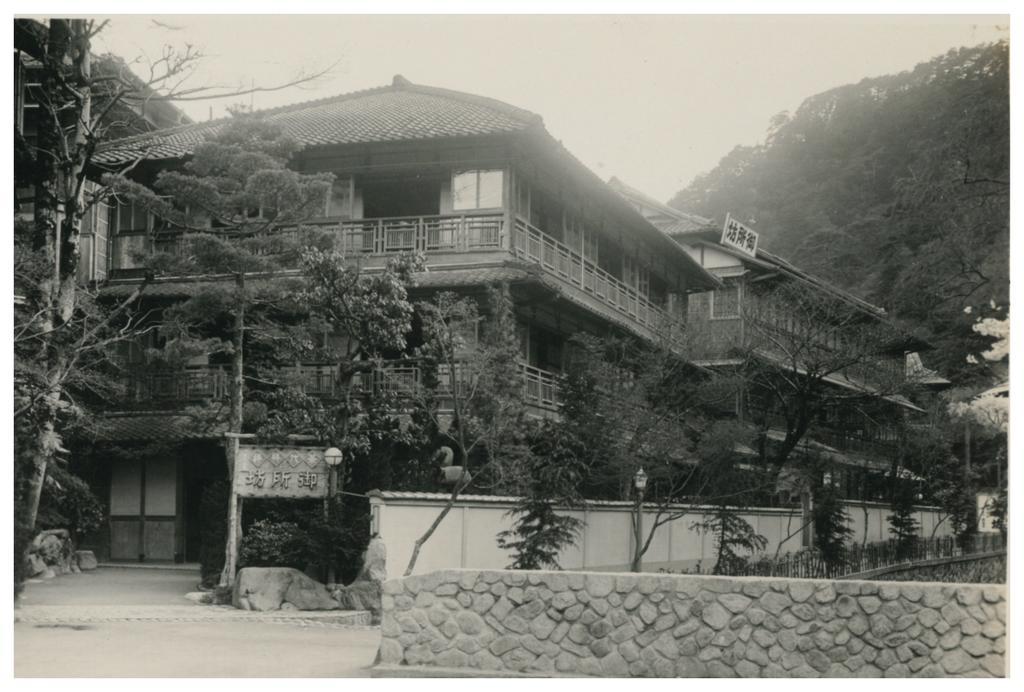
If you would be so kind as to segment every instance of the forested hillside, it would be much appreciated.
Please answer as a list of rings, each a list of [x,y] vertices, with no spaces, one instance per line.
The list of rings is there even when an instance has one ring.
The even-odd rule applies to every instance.
[[[882,306],[937,346],[924,360],[958,382],[984,373],[966,362],[968,354],[982,348],[982,340],[969,329],[979,314],[992,314],[991,300],[1005,316],[1008,299],[1009,263],[1009,46],[1003,42],[951,51],[909,71],[842,86],[806,99],[796,112],[773,117],[764,145],[736,147],[709,173],[699,176],[669,202],[672,206],[723,221],[726,212],[751,223],[762,235],[764,247]]]

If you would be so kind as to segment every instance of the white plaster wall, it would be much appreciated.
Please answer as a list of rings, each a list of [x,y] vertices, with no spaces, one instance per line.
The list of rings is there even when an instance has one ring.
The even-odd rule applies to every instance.
[[[449,568],[504,569],[511,563],[511,554],[496,547],[496,533],[511,526],[513,520],[507,513],[512,503],[470,500],[458,502],[422,549],[414,572],[418,574]],[[585,511],[575,510],[569,513],[586,522],[577,544],[564,551],[559,560],[561,568],[569,570],[620,571],[629,569],[633,543],[632,510],[629,505],[593,505]],[[442,495],[435,499],[385,498],[380,509],[380,532],[388,551],[387,566],[389,578],[401,576],[410,557],[414,542],[436,517],[446,503]],[[644,559],[645,569],[693,570],[699,564],[705,572],[714,565],[714,536],[698,530],[692,526],[703,519],[701,510],[696,508],[684,516],[659,528]],[[774,555],[782,540],[781,554],[799,550],[801,543],[799,510],[761,508],[748,510],[743,515],[768,542],[765,553]],[[868,543],[888,538],[887,517],[891,510],[883,504],[868,503]],[[862,503],[848,503],[847,510],[854,533],[850,541],[858,544],[864,542],[864,512]],[[920,535],[928,537],[939,517],[935,509],[922,509],[919,513]],[[655,520],[655,512],[645,512],[645,534]],[[941,522],[935,536],[949,535],[948,522]]]

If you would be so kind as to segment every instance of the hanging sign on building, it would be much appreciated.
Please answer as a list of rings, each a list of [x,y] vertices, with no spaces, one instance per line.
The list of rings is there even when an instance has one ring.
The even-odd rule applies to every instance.
[[[758,233],[752,229],[732,218],[727,214],[720,243],[738,249],[752,257],[755,257],[758,243]]]
[[[312,447],[285,447],[250,445],[240,445],[235,459],[234,490],[242,498],[277,498],[314,499],[328,497],[329,470],[323,449]]]

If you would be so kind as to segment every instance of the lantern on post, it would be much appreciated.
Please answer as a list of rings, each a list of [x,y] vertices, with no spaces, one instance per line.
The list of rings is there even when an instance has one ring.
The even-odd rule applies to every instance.
[[[324,451],[324,460],[328,466],[329,476],[328,495],[324,502],[324,519],[329,524],[331,520],[331,505],[337,493],[337,486],[338,468],[341,464],[343,460],[343,453],[338,447],[331,447]],[[335,580],[335,571],[333,561],[328,561],[328,568],[327,583],[333,583]]]

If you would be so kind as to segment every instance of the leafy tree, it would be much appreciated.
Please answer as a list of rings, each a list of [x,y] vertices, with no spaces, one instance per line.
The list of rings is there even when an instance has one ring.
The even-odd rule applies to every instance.
[[[486,320],[482,317],[476,300],[444,291],[417,305],[422,321],[423,344],[418,350],[422,371],[422,387],[411,392],[413,408],[431,422],[459,471],[444,507],[416,541],[404,574],[412,574],[421,549],[453,507],[460,494],[471,487],[496,488],[515,486],[522,477],[528,453],[524,431],[523,385],[512,305],[507,284],[488,287]]]
[[[762,144],[734,148],[713,170],[697,178],[669,202],[674,207],[723,221],[726,213],[755,224],[767,248],[869,300],[923,332],[936,349],[926,354],[927,364],[962,384],[978,377],[963,360],[981,344],[962,308],[991,299],[1004,305],[1008,294],[1009,192],[1009,47],[1006,41],[952,50],[903,73],[861,80],[808,97],[795,112],[776,115]]]
[[[736,442],[749,437],[749,431],[736,422],[722,421],[712,425],[703,435],[697,448],[700,486],[707,501],[713,508],[709,515],[695,525],[703,532],[711,533],[715,537],[716,559],[713,574],[734,574],[742,571],[750,557],[766,548],[768,539],[758,533],[740,514],[741,510],[749,506],[758,478],[751,471],[740,467],[740,459],[735,448]]]
[[[146,80],[133,75],[122,60],[106,55],[97,60],[91,51],[92,41],[108,24],[84,19],[49,18],[44,24],[27,18],[14,20],[17,49],[36,60],[40,83],[31,93],[37,103],[34,141],[16,129],[14,136],[16,188],[31,190],[32,224],[15,223],[15,291],[25,301],[16,301],[15,334],[16,523],[18,536],[32,535],[49,469],[64,445],[69,426],[86,414],[90,394],[101,398],[112,389],[102,376],[113,342],[133,338],[140,316],[138,300],[147,283],[117,305],[101,305],[93,292],[79,285],[80,246],[83,221],[97,205],[110,198],[110,187],[95,182],[94,156],[104,141],[127,134],[141,121],[135,113],[142,104],[175,100],[232,97],[240,92],[186,83],[201,54],[190,46],[181,51],[168,46],[150,67]],[[323,71],[300,76],[295,84],[317,78]],[[28,544],[19,540],[15,552],[22,553]]]

